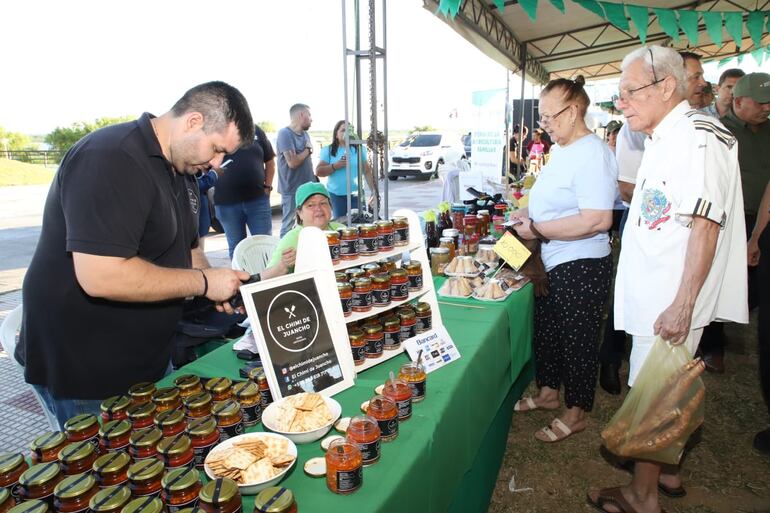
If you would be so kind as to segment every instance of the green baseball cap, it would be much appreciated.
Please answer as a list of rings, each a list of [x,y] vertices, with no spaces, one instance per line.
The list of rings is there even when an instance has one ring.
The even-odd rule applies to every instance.
[[[612,134],[610,133],[618,132],[621,128],[623,124],[622,121],[615,120],[611,120],[606,126],[605,129],[607,134]]]
[[[766,73],[756,72],[748,74],[741,78],[735,85],[733,89],[733,97],[749,97],[760,103],[770,103],[770,74]]]
[[[295,202],[297,208],[301,207],[309,197],[316,194],[320,194],[331,200],[330,196],[325,186],[318,182],[309,182],[300,186],[295,193]]]

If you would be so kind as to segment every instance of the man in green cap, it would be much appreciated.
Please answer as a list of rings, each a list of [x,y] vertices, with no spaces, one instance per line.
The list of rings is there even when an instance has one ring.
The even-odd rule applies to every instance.
[[[732,108],[720,120],[738,141],[738,154],[744,202],[744,208],[747,236],[751,234],[757,218],[758,210],[763,193],[770,177],[770,122],[767,118],[770,114],[770,73],[750,73],[739,79],[733,89],[733,99]],[[724,372],[724,336],[722,323],[714,323],[705,330],[701,341],[700,350],[708,370],[715,372]],[[749,310],[757,306],[759,282],[756,267],[749,267]]]

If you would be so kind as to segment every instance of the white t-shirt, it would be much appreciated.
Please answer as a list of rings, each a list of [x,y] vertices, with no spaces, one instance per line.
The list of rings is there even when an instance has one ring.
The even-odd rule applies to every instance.
[[[716,251],[710,271],[696,300],[691,329],[703,327],[716,319],[743,323],[748,322],[745,225],[736,140],[719,121],[698,113],[682,101],[665,117],[646,141],[644,153],[623,235],[615,289],[615,328],[637,336],[653,336],[655,319],[673,302],[682,278],[693,214],[705,217],[721,225]]]
[[[528,210],[530,218],[535,222],[542,222],[579,214],[581,209],[612,210],[617,193],[617,168],[615,159],[609,146],[594,134],[589,134],[564,147],[556,145],[552,148],[548,164],[542,168],[535,184],[531,190]],[[541,256],[547,272],[562,263],[585,258],[602,258],[610,253],[609,239],[607,233],[601,233],[588,238],[572,241],[553,240],[541,246]]]
[[[646,135],[642,132],[631,131],[628,123],[625,123],[621,128],[618,135],[616,145],[616,157],[618,164],[618,180],[629,183],[635,184],[638,171],[644,151],[644,142]]]

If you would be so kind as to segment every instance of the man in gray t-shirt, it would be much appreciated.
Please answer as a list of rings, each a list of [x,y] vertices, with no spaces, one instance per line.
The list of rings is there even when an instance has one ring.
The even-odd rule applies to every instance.
[[[276,144],[278,156],[278,190],[282,196],[282,224],[280,234],[281,238],[294,227],[295,219],[295,192],[300,185],[312,181],[317,181],[314,175],[311,156],[313,149],[311,140],[307,132],[311,125],[312,119],[308,105],[296,104],[290,108],[291,124],[278,132]]]

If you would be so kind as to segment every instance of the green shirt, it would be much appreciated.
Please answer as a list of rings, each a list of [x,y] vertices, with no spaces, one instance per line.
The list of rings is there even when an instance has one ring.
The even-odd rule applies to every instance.
[[[299,232],[303,229],[303,226],[297,225],[283,236],[278,243],[272,255],[267,267],[271,267],[278,264],[280,261],[282,253],[287,249],[292,248],[296,249],[298,245]],[[333,222],[330,222],[327,229],[332,230],[337,230],[344,227],[345,225]],[[288,272],[292,274],[294,270],[292,266]]]
[[[748,124],[738,118],[732,109],[720,119],[726,128],[731,131],[738,141],[738,154],[744,202],[744,210],[747,215],[756,216],[763,193],[770,177],[770,120],[759,125],[759,131],[754,132]]]

